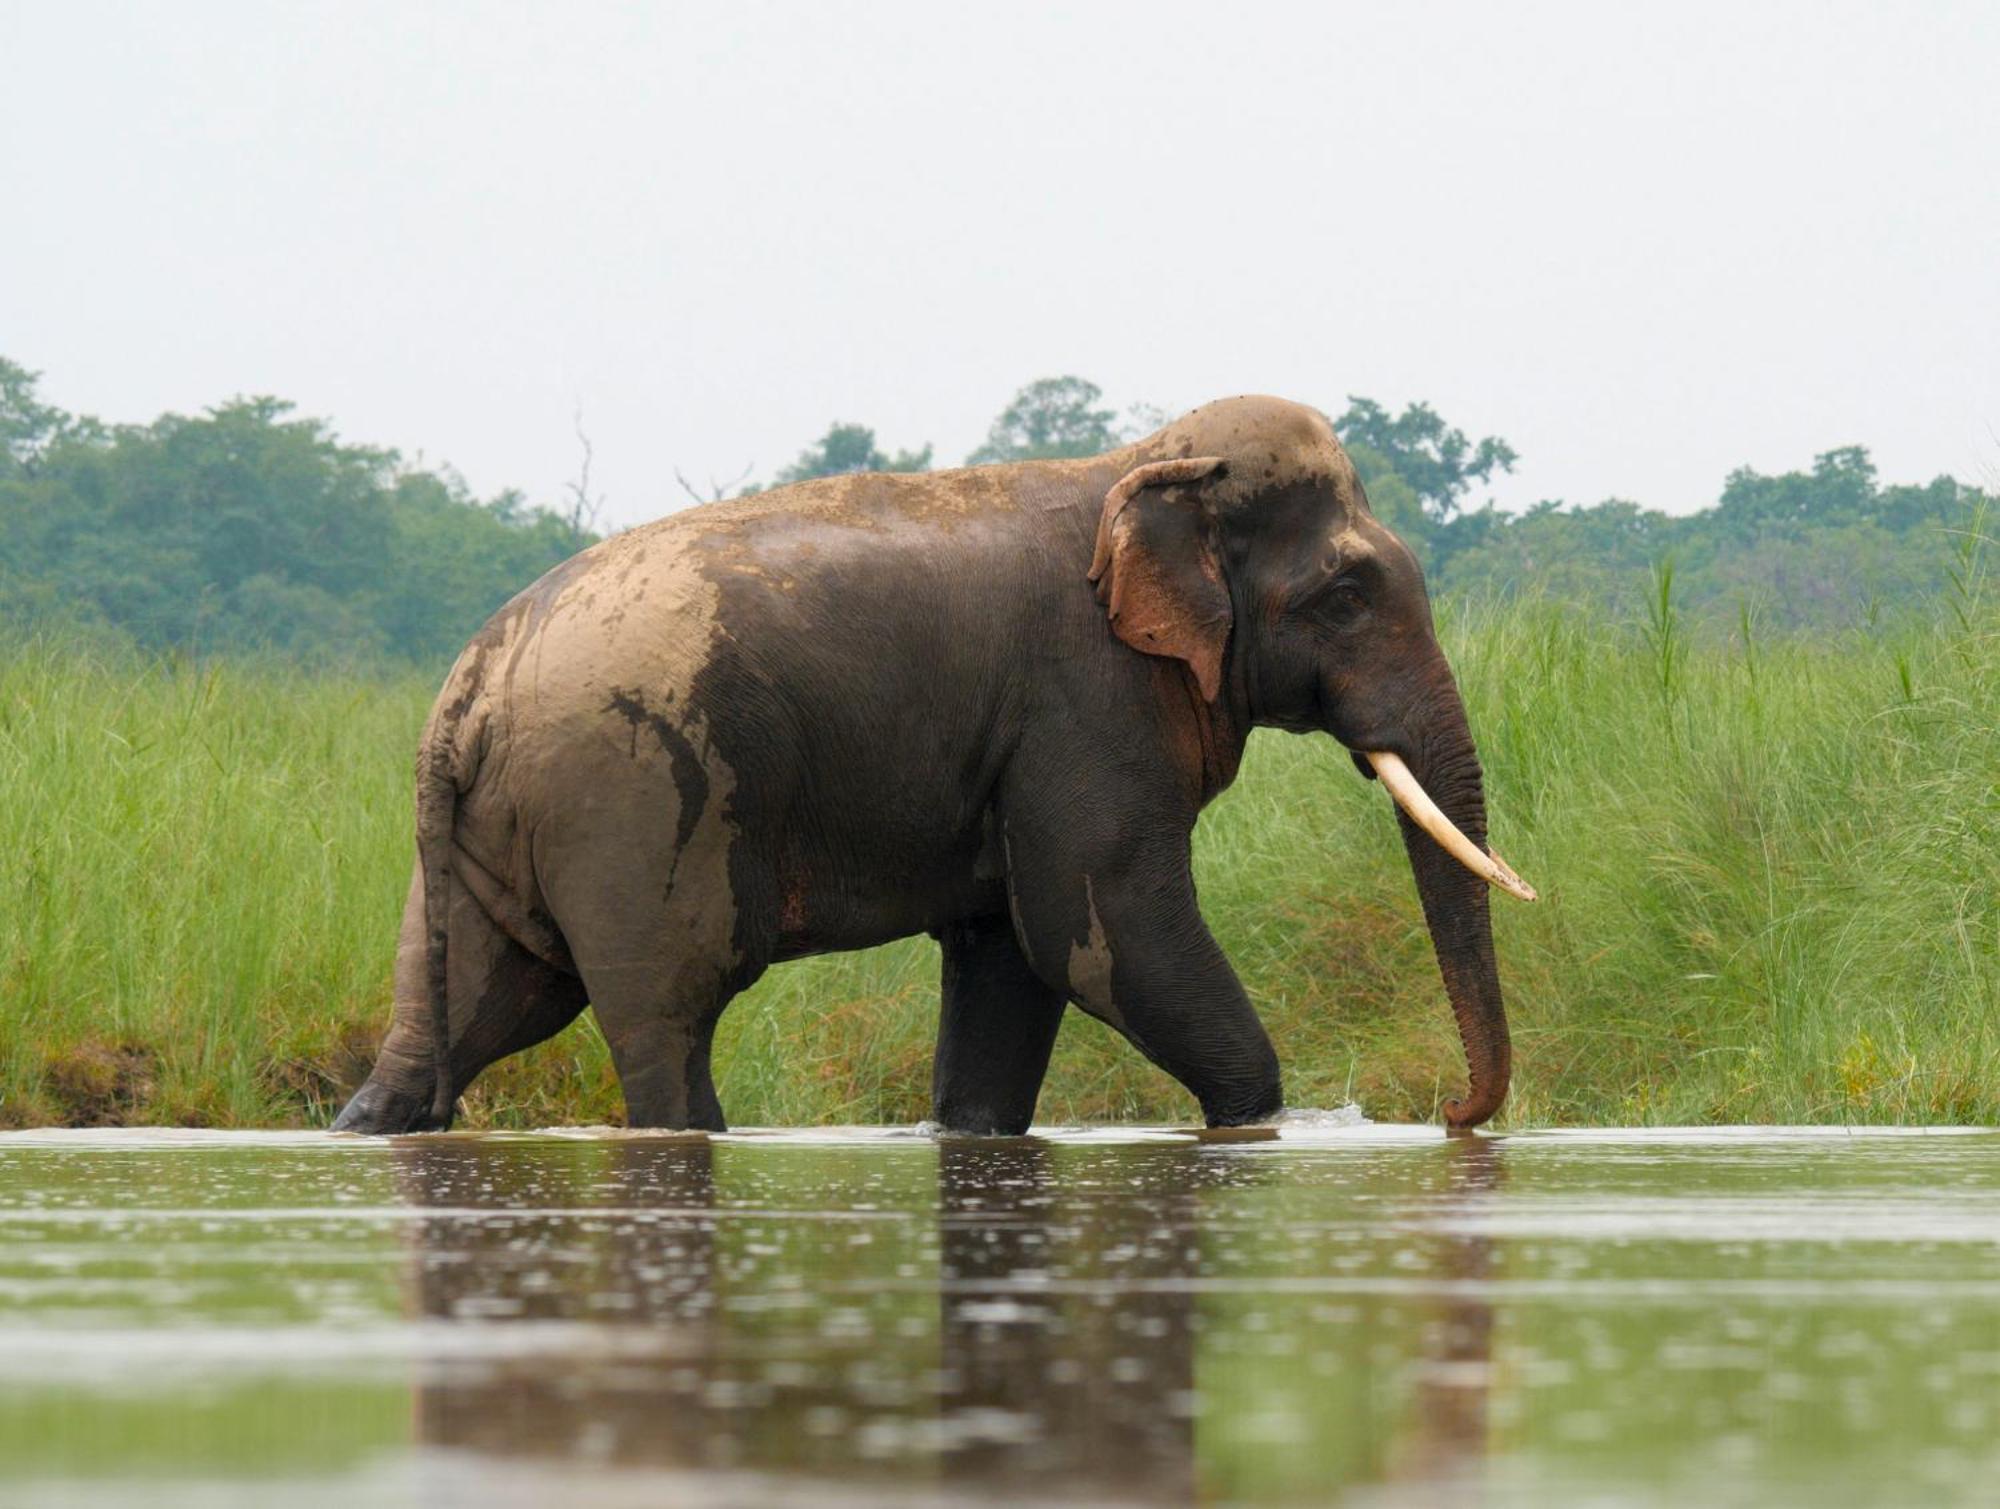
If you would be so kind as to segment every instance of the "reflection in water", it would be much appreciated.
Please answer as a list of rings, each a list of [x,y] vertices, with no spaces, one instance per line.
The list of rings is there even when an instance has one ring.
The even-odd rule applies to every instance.
[[[413,1434],[423,1444],[505,1455],[530,1455],[655,1466],[699,1467],[708,1463],[700,1412],[680,1399],[712,1371],[715,1332],[713,1148],[705,1138],[670,1142],[615,1142],[579,1150],[589,1204],[562,1209],[578,1192],[571,1180],[552,1180],[546,1160],[500,1157],[474,1143],[412,1140],[395,1148],[396,1182],[404,1201],[446,1213],[409,1226],[408,1300],[415,1315],[447,1323],[546,1327],[555,1346],[428,1366],[414,1391]],[[565,1346],[561,1328],[608,1323],[644,1346],[606,1346],[598,1335]]]
[[[450,1346],[420,1372],[412,1423],[422,1444],[625,1467],[830,1473],[1044,1498],[1097,1493],[1191,1503],[1204,1486],[1196,1447],[1201,1420],[1226,1420],[1240,1367],[1302,1418],[1294,1436],[1356,1434],[1352,1453],[1299,1452],[1281,1483],[1298,1492],[1369,1480],[1436,1484],[1475,1478],[1485,1449],[1493,1317],[1485,1290],[1493,1244],[1461,1221],[1500,1187],[1499,1143],[1468,1138],[1428,1150],[1423,1230],[1398,1236],[1397,1266],[1425,1283],[1417,1300],[1370,1300],[1357,1327],[1315,1324],[1307,1298],[1257,1288],[1297,1265],[1285,1243],[1284,1211],[1257,1198],[1276,1164],[1238,1148],[1120,1148],[1115,1155],[1032,1140],[951,1139],[909,1152],[883,1206],[803,1212],[817,1155],[789,1170],[698,1139],[579,1146],[563,1164],[464,1143],[414,1141],[396,1149],[397,1190],[408,1203],[439,1214],[409,1224],[409,1302],[415,1315],[448,1325],[548,1332],[542,1344],[503,1346],[489,1359]],[[1302,1362],[1372,1390],[1380,1359],[1356,1338],[1395,1336],[1386,1404],[1349,1421],[1335,1394],[1318,1409],[1293,1397]],[[1249,1283],[1219,1296],[1204,1295],[1204,1279],[1233,1270]],[[1218,1348],[1204,1379],[1203,1335]],[[921,1182],[934,1158],[935,1196]]]
[[[386,1143],[212,1138],[168,1146],[146,1135],[0,1137],[0,1500],[214,1504],[234,1485],[256,1503],[745,1503],[1204,1502],[1987,1503],[2000,1472],[2000,1138],[1765,1135],[1441,1138],[1357,1128],[1314,1139],[1070,1136],[942,1143],[891,1133],[693,1138],[423,1137]]]
[[[945,1461],[949,1482],[987,1487],[1003,1481],[1021,1490],[1106,1487],[1158,1502],[1183,1502],[1193,1491],[1193,1294],[1185,1283],[1199,1268],[1197,1190],[1162,1176],[1172,1167],[1151,1159],[1138,1178],[1140,1198],[1095,1204],[1063,1189],[1054,1151],[1036,1142],[946,1140],[939,1148],[940,1304],[945,1405],[959,1426]],[[1124,1282],[1119,1288],[1039,1295],[1035,1287],[1054,1277],[1103,1271],[1108,1259]]]
[[[1390,1453],[1389,1476],[1396,1480],[1476,1487],[1488,1456],[1489,1404],[1492,1389],[1494,1310],[1486,1283],[1493,1271],[1493,1240],[1467,1221],[1500,1189],[1504,1178],[1503,1143],[1486,1137],[1454,1137],[1440,1149],[1447,1168],[1447,1190],[1433,1217],[1440,1230],[1429,1238],[1434,1273],[1441,1282],[1432,1317],[1424,1327],[1422,1352],[1412,1365],[1413,1383],[1404,1428]]]
[[[592,1150],[591,1207],[550,1210],[545,1165],[496,1163],[489,1148],[414,1142],[397,1149],[397,1189],[410,1203],[442,1214],[410,1225],[410,1302],[415,1314],[443,1323],[509,1327],[616,1321],[624,1345],[607,1349],[596,1335],[572,1348],[429,1366],[416,1390],[415,1435],[425,1445],[639,1467],[825,1470],[1067,1495],[1092,1485],[1158,1500],[1186,1500],[1193,1492],[1193,1279],[1199,1267],[1198,1187],[1178,1157],[1144,1158],[1116,1200],[1092,1199],[1094,1180],[1065,1186],[1061,1152],[1034,1141],[946,1141],[935,1149],[935,1217],[918,1222],[792,1221],[792,1248],[770,1238],[788,1192],[780,1180],[736,1187],[718,1211],[716,1151],[708,1142],[607,1144]],[[1208,1188],[1254,1182],[1254,1164],[1209,1169]]]

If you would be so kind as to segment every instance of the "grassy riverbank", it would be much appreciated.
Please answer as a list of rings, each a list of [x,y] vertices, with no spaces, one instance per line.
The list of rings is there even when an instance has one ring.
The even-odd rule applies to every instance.
[[[1774,641],[1686,642],[1669,613],[1626,626],[1547,604],[1457,610],[1444,625],[1488,770],[1495,845],[1544,891],[1538,907],[1494,900],[1519,1065],[1507,1123],[2000,1120],[2000,619],[1963,592],[1929,627]],[[409,870],[409,755],[432,690],[429,678],[368,679],[239,664],[181,667],[38,640],[0,650],[0,1124],[114,1120],[231,1125],[322,1124],[365,1067],[385,1018],[396,918]],[[1277,1040],[1293,1104],[1326,1106],[1353,1097],[1376,1118],[1428,1118],[1464,1072],[1386,800],[1328,741],[1259,733],[1238,783],[1205,816],[1196,840],[1203,906]],[[740,1123],[916,1120],[925,1110],[935,1004],[935,948],[920,941],[777,968],[725,1018],[718,1063],[725,1106]],[[490,1072],[467,1097],[473,1126],[615,1121],[621,1105],[602,1045],[586,1019],[547,1046]],[[1072,1012],[1041,1108],[1046,1119],[1187,1118],[1192,1102],[1103,1029]]]

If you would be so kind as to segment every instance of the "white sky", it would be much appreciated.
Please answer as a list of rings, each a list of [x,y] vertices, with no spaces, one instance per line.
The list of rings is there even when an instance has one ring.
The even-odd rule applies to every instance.
[[[672,473],[768,476],[838,417],[873,424],[887,449],[935,441],[941,463],[962,458],[1018,385],[1066,371],[1171,411],[1235,391],[1270,391],[1338,410],[1349,393],[1431,401],[1455,424],[1508,437],[1525,458],[1501,501],[1622,495],[1678,511],[1709,503],[1729,468],[1787,469],[1836,444],[1869,444],[1888,479],[2000,478],[2000,5],[1090,5],[100,4],[0,0],[0,353],[44,372],[47,398],[119,421],[269,391],[333,419],[343,435],[454,463],[483,494],[513,484],[548,502],[576,469],[572,411],[581,404],[613,521],[629,524],[677,505]]]

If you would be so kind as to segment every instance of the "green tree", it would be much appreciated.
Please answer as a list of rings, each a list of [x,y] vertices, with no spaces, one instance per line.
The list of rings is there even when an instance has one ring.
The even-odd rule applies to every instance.
[[[1876,469],[1865,446],[1846,446],[1816,455],[1812,471],[1765,475],[1743,467],[1728,475],[1716,511],[1716,523],[1727,531],[1748,538],[1766,529],[1863,521],[1872,517],[1877,496]]]
[[[1379,480],[1392,476],[1401,482],[1428,520],[1435,524],[1447,523],[1460,509],[1462,500],[1474,483],[1487,481],[1495,470],[1510,471],[1519,456],[1507,442],[1491,435],[1473,443],[1462,430],[1448,425],[1428,403],[1411,403],[1397,416],[1372,399],[1350,395],[1348,407],[1333,426],[1362,476],[1373,505]]]
[[[36,392],[40,375],[0,356],[0,477],[19,476],[29,473],[56,438],[70,425],[70,417],[59,409],[40,402]]]
[[[834,422],[820,440],[800,454],[796,462],[777,473],[778,483],[791,483],[820,477],[867,472],[912,473],[926,471],[931,467],[933,448],[927,444],[919,451],[900,451],[891,456],[878,449],[874,429],[858,424]]]
[[[538,506],[514,491],[481,501],[449,468],[407,468],[391,451],[343,442],[328,425],[275,398],[237,398],[195,417],[167,414],[146,425],[108,426],[44,402],[32,371],[0,357],[0,619],[17,626],[64,623],[150,647],[212,653],[259,649],[312,661],[390,656],[434,664],[456,653],[477,626],[512,594],[591,541],[588,456],[566,512]],[[1517,515],[1465,504],[1469,491],[1515,460],[1512,448],[1492,437],[1475,444],[1420,402],[1398,414],[1356,397],[1340,422],[1377,514],[1417,547],[1437,591],[1541,594],[1640,605],[1657,562],[1670,558],[1689,624],[1729,633],[1748,616],[1775,629],[1814,630],[1927,607],[1947,585],[1954,542],[1994,500],[1945,476],[1923,485],[1881,485],[1866,449],[1850,445],[1819,454],[1808,469],[1766,475],[1743,467],[1728,476],[1716,507],[1675,517],[1616,499],[1580,509],[1548,501]],[[1031,384],[1015,398],[974,460],[1094,454],[1125,439],[1096,387],[1072,376]],[[835,423],[782,477],[927,467],[931,450],[884,455],[867,426]]]
[[[1114,448],[1123,442],[1112,409],[1101,406],[1102,392],[1096,385],[1074,375],[1040,379],[1022,388],[991,426],[985,443],[967,459],[970,465],[1038,459],[1090,456]]]
[[[593,538],[560,516],[508,494],[482,505],[453,474],[401,469],[393,452],[342,443],[323,421],[295,416],[290,405],[272,398],[236,399],[196,417],[166,414],[149,425],[109,427],[41,405],[23,368],[0,361],[0,617],[17,624],[59,622],[111,630],[147,647],[205,652],[269,648],[303,660],[366,659],[384,654],[431,661],[456,652],[481,621],[512,594]]]
[[[1566,508],[1555,501],[1541,501],[1518,516],[1487,508],[1460,514],[1439,530],[1446,543],[1434,581],[1441,589],[1508,594],[1523,588],[1580,601],[1615,596],[1648,580],[1654,564],[1671,553],[1679,521],[1615,498],[1589,508]]]

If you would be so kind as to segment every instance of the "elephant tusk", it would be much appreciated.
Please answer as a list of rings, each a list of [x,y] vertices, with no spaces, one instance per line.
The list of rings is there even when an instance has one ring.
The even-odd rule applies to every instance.
[[[1386,752],[1363,751],[1383,785],[1408,816],[1468,870],[1523,901],[1537,901],[1538,893],[1517,875],[1507,863],[1489,850],[1482,851],[1441,811],[1399,756]]]

